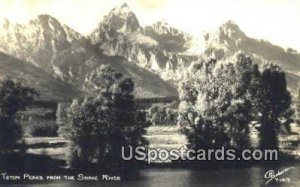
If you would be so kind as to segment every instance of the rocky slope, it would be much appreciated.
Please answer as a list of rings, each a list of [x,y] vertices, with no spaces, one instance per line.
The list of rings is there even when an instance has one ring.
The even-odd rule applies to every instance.
[[[216,32],[208,33],[199,38],[183,32],[171,26],[164,21],[160,21],[149,26],[141,27],[137,18],[127,5],[123,5],[116,7],[106,15],[89,37],[89,39],[93,45],[102,50],[105,54],[113,56],[117,55],[125,57],[129,62],[134,63],[143,68],[151,71],[157,74],[163,79],[175,85],[180,81],[185,71],[194,61],[198,61],[201,58],[215,58],[220,60],[224,60],[238,52],[242,52],[250,56],[256,63],[261,64],[265,62],[273,62],[279,64],[287,73],[287,79],[291,89],[295,90],[300,74],[300,54],[290,48],[286,50],[263,40],[259,40],[251,38],[241,31],[237,25],[230,21],[223,24]]]
[[[76,87],[83,91],[83,83],[90,72],[102,64],[111,64],[116,70],[122,72],[126,77],[131,77],[136,84],[136,97],[152,97],[173,96],[177,95],[176,89],[171,86],[156,75],[135,65],[134,63],[129,64],[125,58],[115,56],[111,57],[103,54],[93,46],[89,42],[86,38],[68,27],[60,23],[54,18],[48,15],[41,15],[36,19],[31,21],[27,24],[23,25],[10,23],[7,19],[0,30],[0,51],[24,60],[36,67],[35,71],[44,71],[53,77]]]
[[[65,25],[60,24],[56,19],[48,15],[40,15],[35,19],[24,25],[13,23],[5,19],[1,29],[0,36],[0,50],[6,53],[29,62],[33,64],[38,67],[42,68],[46,70],[53,68],[53,62],[55,57],[57,53],[70,47],[75,41],[84,40],[84,37],[79,34]]]
[[[150,26],[146,26],[144,30],[145,35],[150,37],[156,41],[157,41],[158,46],[159,48],[168,52],[179,53],[183,53],[189,49],[190,47],[188,42],[192,40],[192,36],[177,29],[168,24],[166,21],[162,20],[157,22]]]
[[[135,15],[130,9],[127,4],[123,4],[123,5],[116,7],[106,15],[89,37],[92,44],[103,51],[105,54],[113,56],[117,55],[125,57],[130,62],[135,63],[139,66],[155,73],[165,80],[175,83],[181,79],[182,75],[182,71],[186,69],[192,62],[198,59],[198,55],[191,55],[184,52],[188,49],[187,45],[191,39],[190,35],[172,27],[166,23],[162,21],[156,23],[151,26],[148,26],[144,28],[141,27],[138,20]]]
[[[287,79],[289,86],[292,90],[296,89],[298,81],[300,80],[300,53],[294,50],[290,49],[284,49],[278,46],[274,45],[267,41],[254,39],[249,37],[243,32],[240,30],[239,26],[232,22],[233,21],[229,21],[220,26],[219,29],[214,33],[208,33],[204,35],[205,41],[205,47],[204,56],[218,59],[223,60],[233,55],[237,52],[242,52],[246,54],[251,57],[253,61],[259,64],[262,64],[266,62],[271,62],[279,64],[287,74]]]
[[[248,55],[257,63],[271,62],[278,63],[287,73],[288,86],[294,91],[299,80],[300,74],[300,54],[292,49],[284,49],[263,40],[259,40],[248,37],[237,25],[230,21],[223,24],[216,32],[204,34],[203,38],[198,38],[172,27],[163,20],[142,28],[137,17],[126,4],[114,8],[106,15],[93,32],[86,38],[49,15],[42,15],[28,23],[23,25],[12,23],[6,20],[0,30],[0,51],[23,60],[36,67],[35,71],[44,71],[49,75],[83,91],[83,83],[90,72],[102,64],[111,64],[116,70],[133,79],[136,83],[136,96],[143,97],[177,96],[177,92],[175,88],[189,66],[201,58],[215,58],[221,60],[225,60],[240,51]]]

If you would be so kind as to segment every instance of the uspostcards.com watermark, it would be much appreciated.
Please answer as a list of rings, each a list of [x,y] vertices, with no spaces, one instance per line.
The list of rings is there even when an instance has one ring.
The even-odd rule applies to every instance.
[[[156,161],[172,161],[183,160],[192,161],[196,160],[201,161],[208,161],[212,160],[221,161],[249,161],[251,160],[258,161],[262,160],[267,161],[274,161],[278,160],[278,150],[274,149],[270,149],[264,150],[257,149],[249,150],[251,149],[246,149],[238,153],[235,149],[226,149],[223,147],[219,149],[200,149],[196,150],[192,149],[188,149],[184,146],[178,149],[148,148],[150,147],[139,146],[134,148],[131,146],[127,147],[122,147],[122,159],[125,160],[133,160],[133,159],[141,161],[145,161],[149,164]]]

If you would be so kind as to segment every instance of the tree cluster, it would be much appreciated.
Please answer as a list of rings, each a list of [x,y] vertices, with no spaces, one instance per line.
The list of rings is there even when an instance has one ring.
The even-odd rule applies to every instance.
[[[74,100],[67,113],[67,124],[64,128],[65,136],[70,142],[70,154],[68,159],[70,167],[86,169],[91,166],[95,166],[99,169],[104,170],[124,170],[129,169],[129,163],[122,160],[121,155],[121,146],[128,148],[129,145],[133,147],[146,144],[146,140],[142,136],[145,132],[145,128],[150,124],[146,122],[146,114],[137,110],[135,106],[133,93],[134,89],[134,84],[129,78],[125,78],[109,66],[104,65],[92,72],[86,81],[85,88],[89,91],[83,102],[79,102],[78,100]],[[134,164],[130,162],[132,169],[134,169]]]
[[[184,80],[180,83],[180,101],[178,123],[182,126],[187,137],[191,147],[203,149],[218,148],[222,147],[239,149],[240,150],[251,147],[249,138],[250,126],[257,124],[258,128],[260,140],[260,147],[264,149],[269,148],[278,148],[277,138],[279,126],[285,123],[290,123],[292,114],[290,109],[291,99],[290,95],[287,89],[285,75],[278,65],[271,64],[267,64],[260,70],[258,66],[248,57],[242,54],[238,54],[225,62],[217,61],[213,59],[199,63],[195,63],[186,75]]]
[[[19,123],[17,119],[17,113],[21,110],[25,109],[33,100],[37,93],[34,89],[29,87],[25,86],[20,82],[9,79],[6,79],[1,82],[0,87],[0,149],[12,149],[18,144],[22,143],[23,133],[22,128]]]
[[[151,123],[151,124],[156,125],[162,125],[164,126],[169,125],[173,125],[177,124],[177,121],[178,113],[177,109],[174,109],[167,106],[161,105],[153,105],[152,107],[148,109],[147,116],[147,117]]]

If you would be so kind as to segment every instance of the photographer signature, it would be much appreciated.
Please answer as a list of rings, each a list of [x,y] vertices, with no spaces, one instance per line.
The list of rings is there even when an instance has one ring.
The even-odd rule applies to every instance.
[[[278,170],[276,174],[274,170],[270,170],[265,173],[264,178],[269,180],[264,184],[268,185],[267,184],[274,180],[277,182],[290,182],[290,178],[286,177],[288,178],[279,178],[279,176],[283,175],[283,174],[292,169],[294,169],[294,167],[291,167],[287,168],[283,169],[285,170],[280,171]]]

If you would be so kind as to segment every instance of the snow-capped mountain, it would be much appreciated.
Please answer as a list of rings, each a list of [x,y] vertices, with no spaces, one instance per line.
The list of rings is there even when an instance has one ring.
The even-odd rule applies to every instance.
[[[0,30],[0,51],[23,60],[41,70],[54,78],[76,87],[84,92],[83,84],[87,76],[96,68],[102,64],[111,64],[116,70],[133,79],[136,84],[136,96],[141,97],[149,97],[172,96],[178,95],[175,87],[182,78],[184,73],[192,63],[202,58],[213,58],[225,60],[232,56],[237,52],[241,51],[250,56],[254,62],[261,64],[267,61],[278,63],[287,73],[287,78],[290,88],[295,89],[300,76],[300,54],[294,50],[281,48],[263,40],[259,40],[248,37],[235,23],[229,21],[220,26],[216,32],[207,33],[200,37],[196,37],[175,28],[164,21],[157,22],[149,26],[143,27],[139,24],[139,20],[126,3],[111,10],[102,20],[94,31],[86,37],[78,33],[49,15],[42,15],[24,25],[13,23],[5,20]]]
[[[54,18],[48,15],[39,15],[36,19],[32,20],[27,24],[23,25],[9,22],[8,20],[4,20],[2,28],[0,26],[0,50],[6,53],[27,61],[32,63],[36,66],[47,70],[52,68],[54,58],[58,51],[62,51],[68,48],[75,42],[85,38],[81,35],[67,26],[61,24]]]
[[[131,77],[136,84],[136,97],[150,97],[173,96],[177,94],[176,89],[164,81],[158,76],[131,63],[128,63],[126,59],[121,57],[107,56],[90,44],[87,39],[67,26],[60,23],[54,18],[48,15],[42,15],[37,18],[24,25],[12,23],[6,20],[0,30],[0,51],[28,62],[44,71],[53,77],[72,85],[84,91],[83,84],[87,76],[96,68],[103,64],[110,64],[118,71],[122,73],[127,77]]]
[[[150,26],[146,26],[144,30],[144,34],[152,38],[158,42],[160,48],[167,51],[167,52],[182,53],[186,52],[186,50],[188,50],[190,46],[186,45],[192,40],[192,36],[177,29],[168,24],[166,21],[162,20],[157,22]]]
[[[191,39],[190,35],[179,30],[162,21],[146,27],[142,29],[134,13],[129,8],[125,3],[124,5],[116,7],[106,15],[89,37],[92,44],[103,51],[106,55],[114,56],[116,55],[125,57],[128,61],[157,74],[165,80],[176,84],[182,77],[182,72],[194,61],[198,59],[198,55],[191,55],[184,52],[188,49],[187,45]]]
[[[143,28],[139,25],[134,27],[139,29],[124,32],[125,24],[130,22],[123,20],[121,25],[116,24],[109,19],[112,17],[128,18],[121,13],[124,6],[128,16],[128,11],[132,17],[137,18],[127,5],[114,8],[104,19],[99,26],[89,37],[92,43],[109,55],[118,55],[126,58],[131,62],[137,64],[141,67],[149,70],[157,74],[165,80],[174,84],[181,80],[182,76],[186,70],[193,62],[203,58],[214,58],[224,60],[238,52],[242,52],[250,56],[256,63],[261,64],[265,62],[273,62],[279,64],[287,73],[287,78],[289,85],[293,90],[296,86],[300,75],[300,54],[292,49],[285,49],[274,45],[267,41],[254,39],[249,37],[233,22],[229,21],[220,26],[218,30],[214,32],[206,33],[202,36],[194,36],[174,28],[164,21],[160,21],[149,26]],[[104,24],[109,29],[103,29]],[[136,20],[134,25],[139,24]],[[109,37],[98,37],[100,36],[111,36]]]
[[[103,19],[99,24],[97,28],[92,32],[89,38],[92,44],[95,45],[101,49],[107,54],[112,56],[113,55],[122,55],[127,49],[129,44],[135,45],[136,44],[143,44],[151,46],[152,45],[156,45],[156,41],[152,40],[151,38],[147,37],[142,34],[142,29],[137,18],[135,14],[131,11],[125,2],[123,5],[113,8]]]
[[[104,37],[114,37],[116,33],[128,33],[137,32],[141,30],[141,28],[138,20],[135,14],[131,11],[126,3],[125,3],[120,6],[118,6],[112,9],[109,13],[109,14],[104,17],[102,22],[100,23],[92,36],[94,37],[93,40],[98,40]]]
[[[204,45],[205,47],[204,56],[218,59],[223,60],[234,55],[237,52],[242,52],[251,57],[253,61],[259,64],[266,62],[271,62],[276,63],[282,67],[287,74],[287,80],[290,88],[295,89],[299,80],[300,74],[300,53],[294,50],[290,49],[285,49],[278,46],[274,45],[267,41],[254,39],[249,37],[243,32],[241,30],[238,25],[237,25],[230,20],[219,27],[217,31],[213,33],[206,33],[204,36],[205,41]]]

